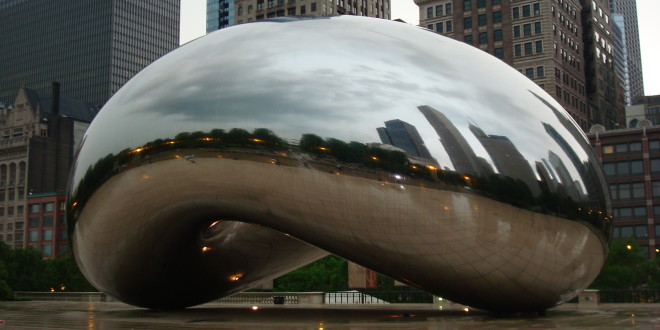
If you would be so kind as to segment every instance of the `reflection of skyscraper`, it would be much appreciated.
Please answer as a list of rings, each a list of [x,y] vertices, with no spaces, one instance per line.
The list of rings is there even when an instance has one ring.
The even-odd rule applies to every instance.
[[[430,153],[426,147],[420,135],[415,127],[404,121],[397,119],[385,121],[385,127],[376,128],[382,142],[383,143],[392,145],[401,149],[411,156],[429,159],[432,158]]]
[[[479,128],[471,124],[469,127],[472,132],[482,144],[490,156],[499,174],[523,181],[530,189],[534,196],[540,195],[540,189],[536,175],[528,162],[511,141],[510,139],[504,136],[492,135],[487,135]]]
[[[582,190],[579,181],[573,179],[569,172],[564,163],[558,155],[551,151],[550,150],[548,159],[551,164],[553,169],[559,178],[565,190],[566,194],[574,200],[577,201],[581,200]]]
[[[485,165],[485,161],[477,157],[469,144],[455,126],[446,116],[436,109],[425,105],[417,107],[426,118],[439,135],[440,140],[450,159],[454,167],[455,171],[462,173],[476,174],[485,176],[491,173]]]

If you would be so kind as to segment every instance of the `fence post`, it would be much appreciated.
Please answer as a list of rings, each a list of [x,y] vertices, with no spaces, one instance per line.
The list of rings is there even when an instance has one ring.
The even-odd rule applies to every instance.
[[[600,303],[600,291],[598,290],[589,290],[589,289],[581,292],[578,297],[578,305],[581,306],[598,306]]]

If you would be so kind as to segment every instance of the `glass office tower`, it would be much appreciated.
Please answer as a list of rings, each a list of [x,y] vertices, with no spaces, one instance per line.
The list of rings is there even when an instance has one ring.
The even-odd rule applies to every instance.
[[[60,81],[62,96],[100,105],[104,104],[123,84],[143,68],[164,54],[179,46],[180,0],[156,0],[140,1],[118,0],[99,0],[95,1],[81,0],[0,0],[0,30],[2,34],[0,41],[0,101],[11,104],[21,84],[36,90],[48,90],[53,80]]]

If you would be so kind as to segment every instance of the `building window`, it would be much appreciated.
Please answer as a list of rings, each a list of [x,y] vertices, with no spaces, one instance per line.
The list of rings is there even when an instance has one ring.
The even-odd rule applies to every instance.
[[[516,19],[520,18],[520,8],[518,7],[514,7],[513,10],[513,18]]]
[[[470,35],[465,35],[464,38],[464,42],[471,45],[473,44],[473,37],[470,33]]]
[[[497,58],[502,59],[503,59],[504,55],[503,50],[503,48],[495,48],[494,54]]]
[[[427,18],[432,18],[433,16],[433,7],[428,7],[427,10]]]
[[[514,47],[514,52],[515,56],[522,56],[521,51],[521,46],[520,44],[516,44]]]
[[[503,39],[503,33],[501,29],[496,29],[498,30],[494,30],[494,40],[497,41],[502,41]]]
[[[58,240],[63,241],[69,240],[68,239],[68,234],[66,229],[63,229],[59,230]]]
[[[472,10],[471,9],[471,0],[464,0],[463,3],[463,10],[466,11]]]
[[[542,41],[541,42],[540,40],[535,42],[536,53],[541,53],[543,52],[543,48]]]
[[[648,234],[647,227],[646,225],[639,225],[634,227],[636,228],[634,229],[635,233],[635,238],[640,239],[644,239],[648,238]]]
[[[30,213],[32,214],[36,213],[40,213],[40,204],[31,204],[30,207]]]
[[[311,3],[311,12],[316,12],[317,10],[317,6],[315,2],[313,3]]]
[[[603,163],[603,166],[606,176],[612,177],[619,176],[628,176],[643,175],[643,164],[642,160],[635,160],[631,161],[625,161],[619,162]]]
[[[435,15],[438,16],[442,16],[443,14],[443,6],[441,5],[439,5],[435,7]]]
[[[441,22],[436,24],[436,31],[439,33],[443,33],[443,23]]]
[[[526,43],[524,43],[525,53],[525,55],[531,55],[533,53],[532,48],[532,43],[530,42]]]
[[[538,66],[536,72],[537,70],[537,76],[539,77],[543,77],[544,75],[544,67],[542,66]]]
[[[300,8],[300,14],[302,15],[306,14],[306,6],[304,5],[303,4]]]
[[[54,220],[52,215],[48,215],[43,217],[43,226],[46,227],[52,227],[54,224]]]
[[[43,230],[43,241],[52,241],[53,239],[53,231],[49,229],[50,230]]]
[[[530,11],[530,7],[529,5],[525,5],[523,6],[522,7],[522,13],[523,17],[529,17],[531,15]]]
[[[525,75],[529,78],[531,79],[534,78],[534,69],[532,68],[527,68],[525,71]]]
[[[487,36],[487,32],[481,32],[483,33],[479,33],[479,43],[482,44],[487,44],[488,40]]]
[[[43,244],[42,249],[43,256],[47,257],[52,256],[53,252],[52,249],[52,245],[44,245]]]
[[[290,16],[295,16],[296,14],[296,8],[294,7],[290,8],[288,8],[287,11],[287,15]]]
[[[649,148],[650,150],[655,152],[660,151],[660,140],[650,140],[649,143]]]
[[[478,4],[477,5],[478,8],[485,8],[486,6],[486,0],[477,0]]]
[[[465,17],[464,20],[464,29],[471,29],[472,27],[472,17]]]
[[[430,24],[426,27],[430,30],[433,30],[433,26],[434,28],[433,24]]]
[[[533,5],[534,15],[540,15],[540,4],[538,3],[534,3]]]
[[[496,11],[492,13],[493,23],[501,23],[502,21],[502,16],[501,11]]]
[[[30,217],[29,220],[29,227],[32,228],[36,228],[40,226],[40,219],[37,217]]]
[[[487,15],[485,14],[480,14],[482,15],[478,15],[478,25],[481,26],[485,26],[487,23]]]
[[[453,28],[452,25],[452,21],[447,21],[445,22],[446,26],[445,24],[446,30],[446,32],[452,32]]]
[[[499,5],[501,4],[501,0],[492,0],[492,5]]]
[[[448,15],[452,14],[452,5],[451,3],[447,3],[445,6],[445,11],[446,15]]]
[[[631,207],[617,208],[613,209],[613,214],[616,220],[642,219],[645,219],[647,215],[646,208],[645,206],[637,206],[635,207]],[[655,212],[655,207],[654,210]]]
[[[33,231],[29,231],[29,242],[37,242],[39,237],[39,231],[37,230],[31,230]]]
[[[531,23],[529,24],[524,24],[523,27],[523,32],[524,36],[528,36],[531,35]]]
[[[52,202],[48,203],[45,203],[44,206],[44,212],[53,212],[54,210],[54,203]]]
[[[535,22],[534,25],[534,31],[535,29],[534,33],[537,34],[541,34],[542,32],[542,27],[541,29],[542,25],[541,22]]]
[[[519,25],[517,25],[513,27],[514,37],[515,38],[519,38],[521,35],[521,30]]]

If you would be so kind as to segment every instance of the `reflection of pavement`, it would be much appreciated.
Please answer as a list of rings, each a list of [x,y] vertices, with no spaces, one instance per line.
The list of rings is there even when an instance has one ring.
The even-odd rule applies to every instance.
[[[339,306],[307,305],[265,305],[253,312],[248,305],[232,305],[210,304],[179,311],[160,311],[141,309],[118,303],[29,302],[0,302],[0,319],[6,328],[109,329],[129,328],[140,329],[206,329],[267,328],[290,329],[383,329],[418,328],[425,329],[448,328],[484,328],[495,329],[499,328],[580,329],[588,328],[609,329],[628,328],[653,329],[660,328],[660,307],[656,304],[607,304],[597,307],[579,308],[573,304],[564,305],[548,311],[545,317],[519,316],[499,317],[483,312],[463,312],[455,310],[438,310],[429,305],[415,304],[377,305],[343,305]]]

